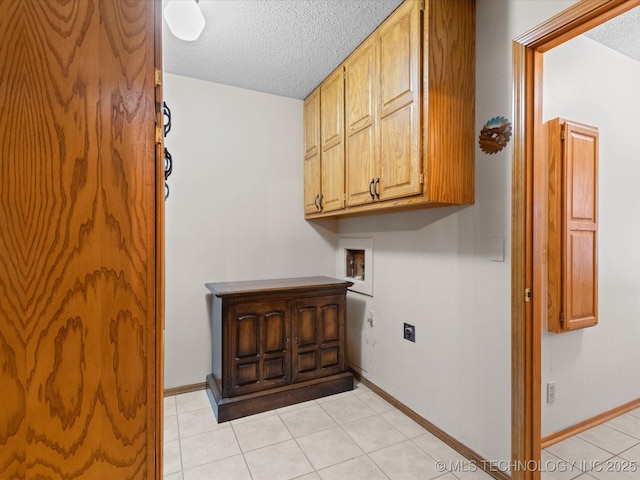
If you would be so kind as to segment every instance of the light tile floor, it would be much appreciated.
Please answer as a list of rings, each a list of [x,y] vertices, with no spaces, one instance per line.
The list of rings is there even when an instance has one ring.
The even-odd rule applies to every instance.
[[[640,408],[639,408],[551,446],[542,451],[542,480],[636,480],[640,479]]]
[[[165,398],[164,476],[165,480],[382,480],[491,480],[489,476],[472,465],[463,457],[362,384],[356,382],[355,390],[219,424],[215,420],[206,390],[198,391]]]

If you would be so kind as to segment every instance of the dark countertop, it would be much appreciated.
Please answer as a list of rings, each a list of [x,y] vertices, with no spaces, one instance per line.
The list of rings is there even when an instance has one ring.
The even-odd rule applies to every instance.
[[[204,284],[215,296],[219,297],[257,292],[276,291],[315,289],[319,287],[337,287],[344,286],[346,289],[354,284],[352,282],[324,276],[314,276],[312,277],[300,277],[276,279],[242,281],[211,283]]]

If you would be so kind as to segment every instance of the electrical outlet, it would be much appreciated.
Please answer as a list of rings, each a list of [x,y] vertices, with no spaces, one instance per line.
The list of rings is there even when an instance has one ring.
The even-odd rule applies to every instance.
[[[548,382],[547,385],[547,403],[552,403],[555,401],[556,395],[556,383],[554,382]]]
[[[404,339],[408,340],[415,343],[415,326],[410,324],[404,323]]]

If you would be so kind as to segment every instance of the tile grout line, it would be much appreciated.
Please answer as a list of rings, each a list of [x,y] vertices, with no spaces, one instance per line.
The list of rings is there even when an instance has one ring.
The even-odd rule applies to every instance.
[[[254,478],[245,456],[245,453],[242,448],[239,441],[235,428],[234,424],[230,422],[230,427],[228,428],[231,428],[234,435],[234,438],[238,445],[238,447],[242,456],[243,461],[252,480]]]

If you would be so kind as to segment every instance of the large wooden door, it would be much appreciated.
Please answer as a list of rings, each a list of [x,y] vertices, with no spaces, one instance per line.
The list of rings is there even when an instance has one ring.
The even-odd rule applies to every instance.
[[[83,0],[62,1],[0,0],[0,249],[0,478],[29,478],[144,479],[161,477],[161,432],[162,371],[161,367],[162,303],[161,252],[162,224],[161,182],[157,177],[155,134],[156,105],[154,76],[157,38],[154,33],[155,1]]]

